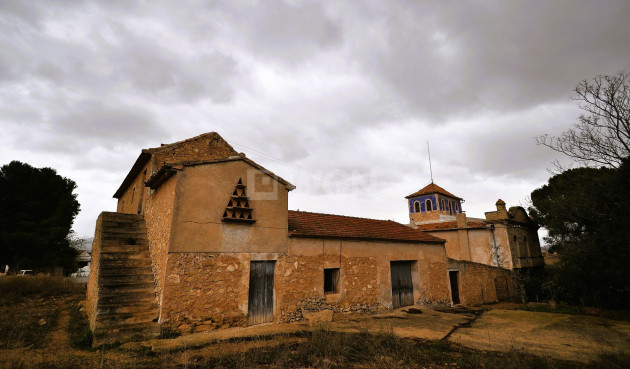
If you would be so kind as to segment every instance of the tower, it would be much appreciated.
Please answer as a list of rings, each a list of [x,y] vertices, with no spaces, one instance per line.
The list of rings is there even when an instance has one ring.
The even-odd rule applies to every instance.
[[[456,215],[463,212],[461,204],[464,200],[454,195],[432,182],[420,190],[407,196],[410,220],[411,223],[416,224],[430,223],[444,221],[456,221]]]

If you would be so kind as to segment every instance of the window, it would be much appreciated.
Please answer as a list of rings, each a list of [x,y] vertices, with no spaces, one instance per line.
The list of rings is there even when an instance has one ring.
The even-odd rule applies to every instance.
[[[441,201],[441,207],[442,209],[440,210],[446,210],[445,201],[443,198]]]
[[[340,268],[329,268],[324,270],[324,293],[329,294],[338,293],[338,285]]]
[[[449,200],[449,212],[452,216],[453,212],[453,202]]]
[[[425,205],[426,211],[432,211],[432,203],[430,199],[428,199],[425,201]]]
[[[419,201],[416,201],[414,204],[414,208],[415,212],[420,212],[420,205]]]
[[[516,234],[513,238],[514,243],[515,245],[518,241],[517,242],[517,237]]]

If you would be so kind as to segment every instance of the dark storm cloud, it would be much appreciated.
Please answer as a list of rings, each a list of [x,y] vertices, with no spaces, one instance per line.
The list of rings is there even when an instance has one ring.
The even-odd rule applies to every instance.
[[[240,28],[233,30],[241,34],[248,49],[262,56],[290,62],[303,61],[329,48],[341,45],[342,37],[341,26],[327,15],[323,3],[319,1],[298,1],[290,2],[279,0],[259,2],[256,7],[246,4],[242,5],[227,3],[222,6],[226,16],[235,24],[240,24]]]
[[[476,196],[493,203],[499,195],[512,204],[545,181],[554,153],[535,145],[534,136],[565,131],[579,114],[570,98],[572,88],[583,78],[630,68],[630,2],[621,0],[420,2],[398,0],[348,1],[250,0],[182,2],[165,1],[69,1],[0,1],[0,156],[63,169],[79,181],[84,211],[77,223],[91,225],[104,203],[93,198],[109,198],[143,147],[149,147],[215,130],[256,161],[299,186],[291,195],[293,204],[312,210],[385,217],[399,211],[405,218],[404,196],[430,181],[425,141],[430,141],[437,182],[476,203]],[[387,194],[391,205],[373,199],[374,192]],[[351,183],[354,187],[339,187],[330,177]],[[372,193],[354,191],[363,185]],[[106,184],[94,180],[107,177]]]
[[[134,106],[108,106],[98,101],[82,101],[66,113],[54,118],[52,125],[62,133],[71,133],[80,137],[108,139],[124,139],[137,142],[137,138],[149,136],[158,137],[165,133],[163,129],[155,127],[154,119],[149,112]]]
[[[391,88],[414,109],[443,120],[447,116],[488,109],[504,110],[530,106],[546,101],[564,100],[572,87],[581,79],[599,73],[612,73],[630,66],[629,62],[622,57],[630,52],[630,43],[623,41],[630,38],[630,23],[626,20],[630,11],[630,3],[624,1],[590,2],[560,1],[552,2],[530,1],[429,3],[390,2],[367,13],[386,34],[381,50],[364,45],[358,48],[364,67],[386,86]]]

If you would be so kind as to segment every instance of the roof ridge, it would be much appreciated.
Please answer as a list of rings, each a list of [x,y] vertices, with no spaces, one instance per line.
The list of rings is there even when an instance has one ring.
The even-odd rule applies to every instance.
[[[434,182],[431,182],[417,191],[405,197],[405,198],[409,198],[421,195],[436,193],[440,193],[449,197],[452,197],[457,199],[462,200],[462,198],[451,193],[445,189]]]
[[[161,149],[166,147],[180,144],[200,139],[201,138],[208,136],[217,136],[227,143],[227,141],[215,131],[211,131],[211,132],[202,133],[202,134],[189,138],[171,143],[164,144],[160,144],[160,145],[161,146],[144,149],[145,150],[152,150]]]

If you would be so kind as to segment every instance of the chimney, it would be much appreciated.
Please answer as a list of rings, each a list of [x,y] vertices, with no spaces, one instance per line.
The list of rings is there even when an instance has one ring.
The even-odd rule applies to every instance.
[[[506,204],[502,199],[500,199],[496,202],[497,214],[500,218],[505,218],[507,217],[507,213]]]
[[[466,228],[467,226],[467,219],[466,214],[462,213],[458,213],[457,215],[456,213],[456,220],[457,228]]]

